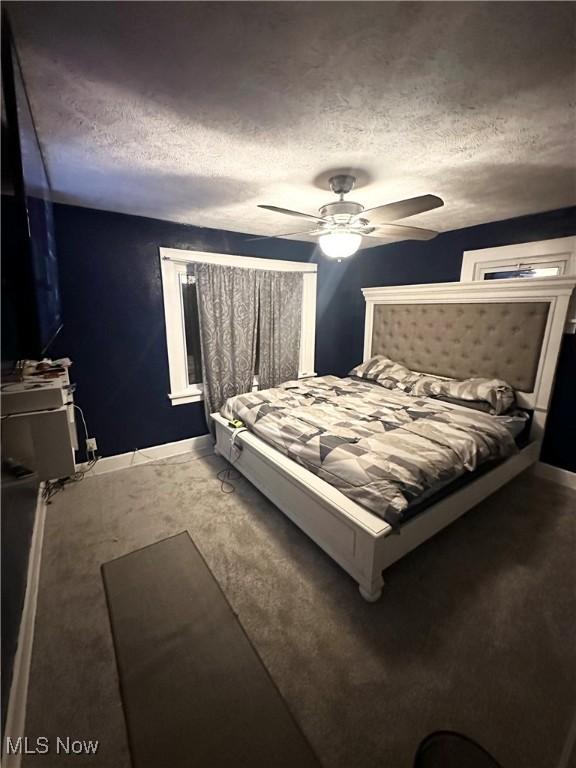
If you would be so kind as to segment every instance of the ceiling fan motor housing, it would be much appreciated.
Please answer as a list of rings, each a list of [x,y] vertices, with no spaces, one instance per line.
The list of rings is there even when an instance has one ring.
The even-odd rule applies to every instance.
[[[323,219],[329,217],[338,223],[345,223],[349,222],[351,218],[361,213],[364,209],[362,205],[358,203],[350,201],[336,201],[338,202],[329,203],[323,206],[319,209],[320,215]]]

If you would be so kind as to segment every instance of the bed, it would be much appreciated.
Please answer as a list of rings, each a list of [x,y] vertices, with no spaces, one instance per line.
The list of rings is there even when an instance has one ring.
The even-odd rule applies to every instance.
[[[456,379],[481,376],[507,380],[515,389],[518,406],[530,414],[530,426],[523,429],[522,418],[515,421],[473,412],[461,405],[383,390],[377,383],[331,377],[288,383],[278,390],[242,396],[243,418],[239,410],[213,414],[216,434],[216,451],[226,458],[355,579],[365,600],[373,601],[381,597],[383,570],[538,460],[561,338],[574,279],[558,278],[372,288],[362,290],[366,301],[364,361],[381,354],[411,369],[437,377]],[[438,470],[424,478],[420,470],[402,477],[402,462],[375,466],[365,448],[376,440],[386,442],[386,451],[399,445],[398,457],[443,442],[464,424],[482,436],[476,441],[467,438],[460,449],[465,467],[449,465],[455,460],[441,451],[433,455]],[[329,445],[313,441],[318,418],[333,418],[337,413],[339,427]],[[242,418],[251,429],[236,430],[228,424],[231,417]],[[360,465],[371,477],[365,488],[357,479]],[[284,408],[286,426],[279,430],[277,412]],[[336,465],[343,479],[334,481],[333,470]],[[308,429],[312,431],[299,444],[298,435]],[[434,434],[423,433],[434,422]]]

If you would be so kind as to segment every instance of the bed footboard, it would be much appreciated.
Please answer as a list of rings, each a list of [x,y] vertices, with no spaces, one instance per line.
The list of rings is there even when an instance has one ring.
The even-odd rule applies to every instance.
[[[383,520],[349,499],[337,490],[275,449],[247,430],[235,431],[219,414],[213,414],[216,431],[216,452],[235,467],[349,574],[358,583],[361,596],[370,603],[378,600],[384,584],[382,574],[386,568],[454,521],[538,460],[540,443],[532,442],[520,452],[430,507],[423,513],[411,519],[396,532]]]

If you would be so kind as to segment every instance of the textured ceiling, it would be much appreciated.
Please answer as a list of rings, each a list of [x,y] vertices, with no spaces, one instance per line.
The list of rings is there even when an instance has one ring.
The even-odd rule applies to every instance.
[[[269,235],[304,229],[299,221],[257,209],[260,202],[313,212],[333,196],[319,187],[327,169],[361,168],[363,184],[350,196],[367,207],[429,192],[443,197],[446,206],[405,222],[445,230],[576,204],[576,49],[574,43],[576,7],[573,3],[378,2],[22,3],[5,3],[11,14],[39,133],[58,200],[71,203],[218,228]]]

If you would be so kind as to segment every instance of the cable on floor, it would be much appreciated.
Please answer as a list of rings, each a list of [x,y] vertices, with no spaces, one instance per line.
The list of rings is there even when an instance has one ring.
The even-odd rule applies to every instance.
[[[232,434],[230,441],[230,455],[229,462],[232,466],[224,468],[218,472],[216,476],[220,483],[220,489],[222,493],[229,494],[234,493],[236,489],[233,481],[241,479],[241,473],[237,470],[235,470],[233,466],[238,459],[242,452],[242,447],[236,443],[236,438],[239,433],[246,431],[246,427],[238,427]],[[233,454],[236,450],[236,455]]]
[[[82,481],[88,472],[90,472],[99,460],[98,456],[88,462],[86,469],[77,472],[67,477],[54,480],[46,481],[42,494],[42,499],[46,504],[50,504],[53,497],[65,489],[68,485]]]
[[[231,481],[240,479],[241,475],[238,471],[230,467],[226,467],[218,472],[216,476],[220,483],[220,488],[221,492],[229,494],[235,492],[235,484]],[[148,454],[138,448],[133,451],[132,463],[136,453],[140,454],[149,460],[146,464],[138,465],[143,467],[160,466],[175,466],[187,464],[191,461],[202,457],[194,455],[181,461],[174,461],[170,458],[156,460]],[[238,449],[238,455],[242,452]],[[234,460],[238,459],[237,455]]]
[[[131,461],[129,466],[132,467],[136,454],[139,454],[148,460],[145,464],[136,465],[140,467],[163,466],[177,466],[187,464],[192,461],[203,457],[194,454],[184,459],[185,460],[174,461],[173,457],[169,457],[162,459],[157,459],[144,451],[140,449],[136,448],[132,453]],[[222,493],[230,494],[235,492],[236,488],[233,481],[238,481],[241,477],[241,473],[231,467],[226,467],[218,472],[216,476],[220,483],[220,489]],[[233,434],[231,445],[232,450],[230,463],[233,465],[240,455],[242,450],[234,441],[237,434],[245,428],[236,430]],[[90,471],[95,464],[92,464],[87,468],[86,472]],[[235,456],[232,455],[235,448]]]
[[[220,482],[220,491],[228,495],[234,493],[236,489],[233,480],[237,480],[241,478],[241,473],[236,470],[232,467],[227,467],[217,473],[216,477]]]

